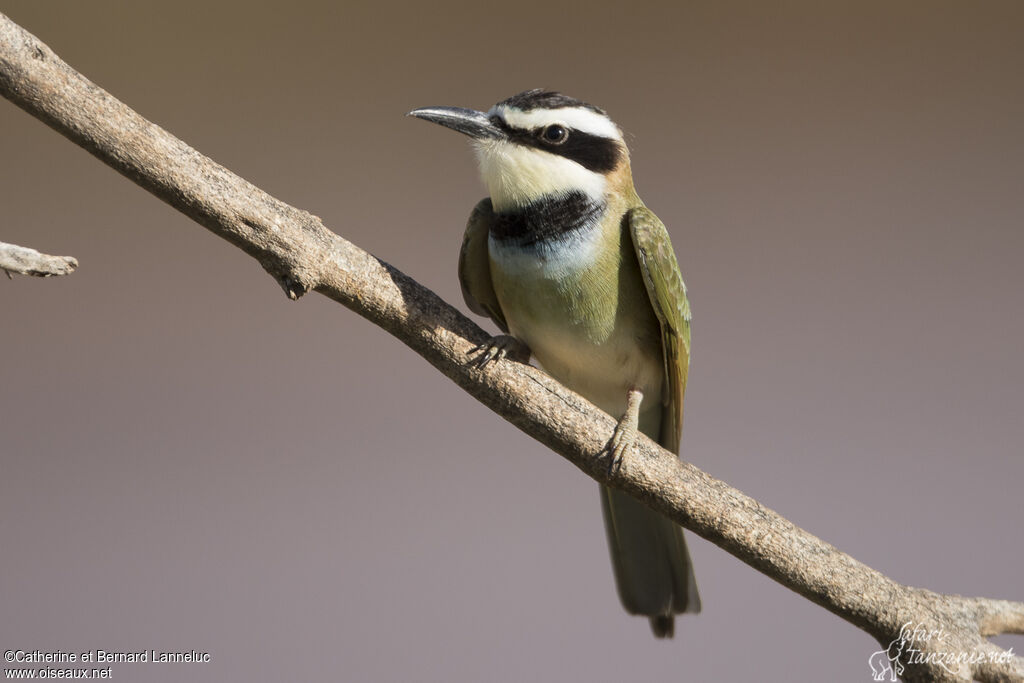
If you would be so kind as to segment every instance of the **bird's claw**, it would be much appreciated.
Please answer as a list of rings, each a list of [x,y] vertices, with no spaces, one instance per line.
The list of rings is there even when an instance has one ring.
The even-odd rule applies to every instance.
[[[609,453],[608,475],[613,477],[621,468],[623,457],[627,449],[631,447],[635,441],[638,433],[639,409],[643,396],[642,392],[637,388],[631,388],[627,396],[627,410],[617,424],[606,448]]]
[[[609,461],[608,472],[609,476],[616,474],[621,467],[624,454],[628,448],[632,446],[635,440],[637,432],[636,425],[628,424],[625,420],[617,424],[612,436],[608,443],[607,449],[609,452]]]
[[[498,335],[481,344],[474,347],[470,350],[470,354],[479,354],[471,361],[474,366],[481,368],[492,362],[508,358],[525,362],[529,359],[530,352],[524,343],[511,335]]]

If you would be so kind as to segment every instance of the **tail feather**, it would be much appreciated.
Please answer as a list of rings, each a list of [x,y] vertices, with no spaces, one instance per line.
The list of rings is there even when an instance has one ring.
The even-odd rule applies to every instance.
[[[653,633],[659,638],[672,637],[674,629],[674,614],[687,612],[694,613],[700,611],[700,601],[688,551],[681,527],[624,493],[601,486],[602,505],[617,588],[622,603],[628,613],[649,616]]]
[[[674,615],[656,615],[649,618],[650,624],[655,637],[660,638],[672,638],[674,635],[674,627],[675,619]]]

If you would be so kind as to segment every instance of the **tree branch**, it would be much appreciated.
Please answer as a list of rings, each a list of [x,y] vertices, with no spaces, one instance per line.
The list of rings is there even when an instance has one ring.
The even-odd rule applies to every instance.
[[[33,249],[2,242],[0,242],[0,267],[10,278],[12,272],[24,275],[43,277],[65,275],[74,271],[79,264],[76,258],[68,256],[54,256],[41,253]]]
[[[1024,604],[937,594],[899,584],[812,535],[723,482],[713,478],[642,436],[613,475],[609,475],[604,448],[616,421],[535,368],[508,360],[479,366],[472,362],[472,348],[489,338],[478,326],[412,279],[325,228],[319,218],[277,200],[149,122],[62,62],[47,46],[0,14],[0,93],[158,197],[256,258],[294,300],[313,289],[343,304],[398,338],[473,396],[526,433],[556,451],[595,480],[630,493],[765,574],[873,635],[884,647],[899,654],[893,664],[906,680],[1024,680],[1024,662],[984,640],[990,634],[1024,631]],[[912,637],[906,625],[931,631],[930,638]],[[928,661],[913,662],[915,651]]]

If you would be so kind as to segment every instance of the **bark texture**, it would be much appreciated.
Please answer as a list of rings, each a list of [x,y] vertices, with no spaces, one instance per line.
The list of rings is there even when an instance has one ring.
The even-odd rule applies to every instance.
[[[256,258],[294,300],[312,290],[334,299],[394,335],[481,402],[531,436],[562,455],[595,480],[630,493],[760,571],[876,637],[884,650],[881,655],[906,681],[1024,681],[1024,661],[991,644],[985,637],[1000,633],[1024,633],[1024,603],[940,594],[899,584],[802,529],[737,490],[686,463],[641,435],[614,473],[609,473],[606,445],[616,421],[535,368],[510,360],[475,364],[473,349],[489,335],[425,287],[327,229],[317,217],[273,198],[142,117],[64,63],[46,46],[0,13],[0,93],[164,201]]]

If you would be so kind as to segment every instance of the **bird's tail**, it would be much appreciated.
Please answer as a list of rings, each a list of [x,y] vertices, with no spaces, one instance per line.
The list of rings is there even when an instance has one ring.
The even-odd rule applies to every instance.
[[[601,486],[601,496],[605,523],[618,592],[625,609],[631,614],[648,615],[654,635],[660,638],[672,637],[674,629],[674,614],[687,612],[695,613],[700,611],[700,601],[688,551],[681,527],[624,493]]]

